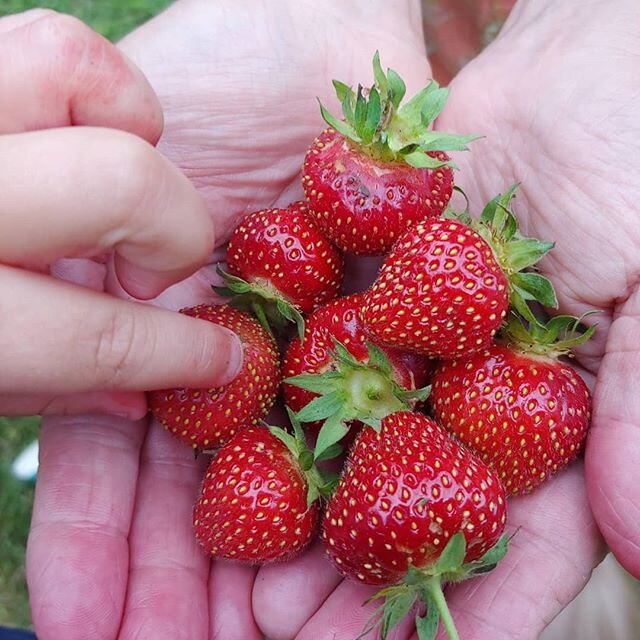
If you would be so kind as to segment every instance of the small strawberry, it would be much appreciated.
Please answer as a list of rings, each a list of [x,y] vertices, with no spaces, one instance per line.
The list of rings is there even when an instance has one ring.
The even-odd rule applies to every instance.
[[[462,136],[429,130],[430,126],[444,106],[449,92],[434,81],[400,108],[407,87],[398,74],[390,68],[385,75],[377,52],[373,59],[374,85],[368,90],[358,87],[357,93],[342,82],[334,81],[334,86],[342,107],[344,121],[334,117],[321,104],[321,113],[329,127],[316,139],[306,155],[303,168],[303,185],[312,216],[320,229],[344,251],[362,255],[380,255],[387,252],[399,234],[416,222],[441,215],[450,199],[453,187],[452,164],[444,151],[464,149],[473,136]]]
[[[558,335],[575,327],[576,319],[568,316],[554,317],[544,328],[532,324],[528,333],[519,320],[512,318],[507,328],[509,344],[497,343],[478,353],[452,361],[441,363],[434,376],[430,401],[436,418],[462,442],[474,450],[488,464],[497,470],[505,487],[513,494],[527,493],[573,460],[583,448],[590,420],[590,393],[584,382],[574,369],[556,358],[590,337],[595,327],[580,335],[558,339]]]
[[[197,539],[207,553],[213,556],[258,564],[287,559],[303,549],[313,536],[318,518],[317,498],[328,486],[312,464],[313,456],[300,436],[298,424],[296,438],[279,428],[259,426],[250,427],[235,434],[229,442],[220,449],[209,465],[194,512],[194,531]]]
[[[485,348],[503,323],[510,304],[528,319],[534,319],[526,301],[536,300],[547,306],[557,307],[556,295],[550,282],[540,274],[522,271],[536,263],[554,245],[520,235],[510,204],[515,191],[515,187],[489,202],[477,224],[468,220],[441,219],[419,223],[410,229],[401,237],[385,260],[375,281],[364,295],[361,317],[370,336],[380,343],[446,359]]]
[[[461,580],[492,568],[506,551],[506,541],[502,536],[506,519],[506,497],[496,473],[454,440],[432,419],[416,412],[398,412],[384,418],[379,432],[367,427],[361,431],[350,451],[345,470],[326,509],[322,535],[327,551],[340,573],[362,583],[378,585],[395,585],[376,594],[385,597],[381,618],[383,639],[393,625],[407,613],[418,599],[425,599],[428,607],[427,619],[418,619],[417,626],[432,624],[434,638],[439,613],[452,638],[457,637],[442,594],[442,583]]]
[[[278,350],[274,340],[251,315],[227,305],[216,306],[204,304],[182,310],[182,313],[209,321],[232,330],[238,335],[243,344],[243,368],[234,380],[225,386],[207,389],[192,389],[184,388],[154,391],[148,394],[149,407],[154,417],[170,431],[195,448],[213,449],[219,447],[229,440],[238,430],[254,424],[263,419],[274,403],[280,386],[281,376]]]
[[[315,374],[337,369],[338,363],[331,357],[336,341],[342,344],[359,363],[367,363],[369,356],[367,345],[368,337],[364,330],[358,314],[363,298],[361,294],[352,294],[337,299],[321,307],[306,319],[303,339],[295,338],[291,341],[283,359],[283,375],[287,377],[308,373]],[[392,377],[397,384],[406,389],[413,389],[427,385],[433,366],[428,359],[413,353],[390,348],[384,350],[392,365]],[[290,384],[284,383],[283,388],[286,404],[294,411],[299,411],[317,395]]]
[[[358,311],[362,303],[362,294],[354,294],[337,299],[318,309],[306,319],[304,339],[293,338],[283,360],[283,372],[286,377],[283,387],[286,403],[303,422],[323,421],[316,445],[316,454],[320,455],[345,436],[352,422],[357,421],[378,426],[381,417],[392,411],[412,408],[418,400],[426,398],[426,390],[419,388],[425,384],[429,368],[422,357],[392,348],[379,349],[369,341],[358,316]]]
[[[227,268],[229,273],[220,272],[225,282],[226,287],[216,287],[217,292],[234,297],[233,303],[253,311],[265,326],[281,326],[282,320],[301,322],[301,314],[306,314],[337,296],[343,279],[344,269],[342,256],[332,243],[325,238],[308,217],[305,204],[297,202],[284,209],[274,208],[257,211],[249,214],[243,218],[232,234],[227,248]]]

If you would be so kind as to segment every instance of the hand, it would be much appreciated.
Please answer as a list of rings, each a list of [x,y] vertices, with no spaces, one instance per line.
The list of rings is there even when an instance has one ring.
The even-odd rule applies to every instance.
[[[356,2],[217,2],[184,0],[127,39],[122,46],[146,72],[166,111],[166,129],[158,147],[196,183],[217,224],[220,240],[241,213],[275,203],[286,203],[301,196],[299,173],[303,152],[322,127],[315,96],[330,102],[332,76],[353,80],[369,76],[371,53],[378,47],[384,60],[404,75],[411,90],[416,91],[428,76],[416,3]],[[42,431],[41,460],[27,566],[34,625],[40,640],[156,638],[199,640],[209,637],[227,640],[262,638],[251,611],[251,593],[256,570],[220,563],[211,564],[196,547],[191,528],[191,509],[203,472],[204,456],[194,465],[192,452],[156,425],[147,432],[146,423],[94,417],[45,420]],[[159,297],[157,303],[173,308],[210,298],[213,268],[209,267]],[[333,570],[322,561],[321,566],[329,581],[336,580]],[[108,289],[120,292],[120,285],[108,276]]]
[[[239,366],[240,354],[235,336],[212,325],[148,306],[101,294],[106,256],[111,254],[117,280],[136,298],[149,298],[194,272],[207,260],[215,242],[212,222],[198,194],[182,174],[152,147],[163,127],[160,106],[148,83],[115,47],[75,20],[39,10],[0,20],[0,56],[13,62],[0,68],[3,100],[0,104],[0,193],[0,297],[3,302],[3,330],[0,339],[4,373],[0,382],[0,405],[3,415],[43,413],[108,412],[139,419],[147,410],[142,390],[167,386],[187,376],[197,383],[231,378]],[[76,281],[80,257],[87,267],[79,283],[62,282],[60,275]]]
[[[71,430],[68,425],[50,420],[44,429],[43,457],[29,567],[35,624],[41,637],[84,637],[89,627],[94,637],[262,638],[256,624],[271,638],[351,638],[359,632],[370,611],[360,605],[372,591],[339,578],[316,547],[290,563],[258,570],[205,560],[193,543],[189,513],[202,473],[185,447],[154,427],[144,441],[144,424],[134,428],[122,422],[77,420]],[[214,212],[231,220],[246,210],[298,198],[297,174],[304,149],[321,125],[312,96],[328,99],[330,77],[356,80],[367,76],[371,51],[380,47],[382,60],[410,79],[410,92],[427,76],[417,28],[419,21],[415,4],[389,15],[371,4],[323,5],[322,11],[300,2],[272,14],[256,3],[212,4],[193,0],[180,3],[123,43],[151,79],[167,112],[167,129],[160,147],[197,182]],[[522,526],[504,563],[492,576],[451,591],[451,602],[463,638],[533,638],[582,585],[602,550],[587,503],[580,464],[576,465],[531,496],[511,502],[511,527]],[[491,133],[487,121],[481,128],[466,105],[480,107],[477,96],[458,98],[463,75],[454,91],[447,129]],[[495,172],[482,191],[471,165],[465,164],[461,182],[477,201],[495,194],[514,180],[508,170]],[[204,271],[186,287],[175,288],[161,300],[167,305],[194,302],[207,291],[212,272]],[[367,6],[371,12],[357,38],[353,69],[345,69],[343,23],[363,24]],[[64,478],[59,450],[73,466],[74,486],[66,487],[64,502],[57,490]],[[107,463],[114,473],[100,479],[100,493],[91,492],[98,472]],[[409,619],[394,637],[407,639],[413,630]],[[256,25],[250,41],[244,35],[247,24]],[[490,66],[497,70],[504,60],[498,55]],[[282,79],[278,74],[293,69],[297,72]],[[248,91],[258,103],[246,101]],[[484,56],[499,48],[499,40]]]

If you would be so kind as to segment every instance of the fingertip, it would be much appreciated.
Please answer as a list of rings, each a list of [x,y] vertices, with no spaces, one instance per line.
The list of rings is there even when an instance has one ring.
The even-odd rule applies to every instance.
[[[327,558],[322,545],[319,541],[302,554],[284,564],[274,564],[261,567],[255,579],[252,597],[252,604],[256,622],[265,636],[273,640],[292,640],[320,608],[327,598],[342,581],[342,577],[337,573]]]
[[[215,369],[212,375],[214,379],[213,382],[219,385],[224,385],[230,383],[238,376],[242,369],[244,358],[244,347],[239,337],[231,331],[222,327],[216,327],[218,334],[218,345],[216,351],[218,357],[216,358]]]

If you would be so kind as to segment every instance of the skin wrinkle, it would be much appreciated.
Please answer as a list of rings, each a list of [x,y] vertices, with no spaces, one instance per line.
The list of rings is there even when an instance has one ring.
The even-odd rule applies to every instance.
[[[64,613],[57,608],[55,599],[36,599],[39,605],[33,612],[33,620],[45,619],[47,623],[43,627],[48,628],[54,627],[57,631],[57,635],[46,635],[53,638],[64,637],[68,639],[76,637],[83,639],[89,637],[96,640],[112,640],[112,636],[108,629],[108,622],[116,612],[120,611],[122,606],[120,594],[116,593],[118,582],[113,580],[106,592],[103,591],[99,600],[89,599],[85,597],[75,599],[75,607],[70,611],[65,608]],[[61,577],[59,555],[46,554],[37,565],[37,574],[31,576],[31,580],[46,584],[59,584]],[[82,575],[78,576],[77,558],[72,566],[67,560],[62,569],[72,569],[74,580],[72,584],[82,589],[86,587],[95,570],[93,564],[87,565],[86,561],[90,557],[85,554]],[[81,629],[82,636],[76,636],[72,631]],[[126,543],[124,539],[121,546],[126,554]],[[50,544],[53,538],[50,533],[46,538]],[[62,628],[66,631],[64,636],[59,635]],[[98,543],[96,548],[101,549],[105,546]],[[75,549],[67,546],[67,550],[75,552]],[[51,611],[52,615],[46,616],[47,610]],[[118,554],[114,554],[113,557],[118,561]],[[53,574],[53,578],[49,579],[47,574]],[[79,531],[80,536],[85,532]],[[62,578],[63,584],[67,582]]]

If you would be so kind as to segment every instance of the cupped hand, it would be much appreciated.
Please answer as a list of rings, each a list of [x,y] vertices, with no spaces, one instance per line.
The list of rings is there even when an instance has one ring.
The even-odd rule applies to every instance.
[[[184,0],[126,39],[121,46],[148,76],[165,112],[165,129],[158,148],[196,184],[217,229],[217,241],[222,242],[239,216],[251,209],[288,202],[303,195],[298,179],[303,153],[322,126],[315,97],[331,102],[330,78],[339,77],[352,82],[368,76],[372,52],[378,47],[384,60],[404,74],[411,90],[418,90],[429,73],[422,51],[419,12],[415,3],[355,2],[216,2]],[[40,640],[57,639],[163,638],[196,640],[212,637],[228,640],[263,637],[252,614],[251,596],[256,570],[207,561],[195,544],[191,527],[191,509],[203,473],[204,457],[194,463],[193,452],[158,427],[104,416],[45,419],[41,440],[41,461],[28,554],[27,569],[34,626]],[[156,298],[157,305],[172,309],[211,298],[213,264]],[[131,291],[112,271],[106,277],[107,289],[126,298]],[[170,251],[178,230],[168,226],[163,235],[164,246]],[[85,283],[90,275],[86,264],[75,267],[74,278]],[[138,104],[131,104],[130,116],[145,122]],[[169,201],[165,206],[176,215],[185,207]],[[161,192],[157,203],[165,205]]]
[[[450,102],[439,126],[477,130],[486,135],[461,162],[461,175],[475,205],[509,183],[520,182],[517,208],[527,234],[556,241],[556,247],[542,263],[542,269],[556,285],[561,311],[579,316],[593,310],[599,312],[586,321],[598,324],[597,334],[579,352],[577,360],[595,384],[592,427],[586,449],[586,481],[591,508],[605,540],[624,567],[640,577],[640,512],[634,471],[640,461],[640,404],[638,392],[640,292],[638,285],[640,270],[638,221],[640,217],[640,127],[637,116],[640,99],[640,75],[636,64],[640,49],[634,26],[640,18],[640,6],[631,0],[610,3],[592,0],[588,2],[523,2],[517,5],[499,38],[454,80]]]
[[[194,463],[191,452],[160,429],[114,419],[47,420],[43,434],[43,455],[29,555],[29,578],[36,628],[42,640],[60,637],[221,639],[354,638],[372,611],[360,605],[373,591],[340,578],[317,545],[290,563],[257,569],[204,559],[193,540],[190,512],[202,474],[203,460]],[[378,48],[384,64],[398,69],[415,91],[429,75],[423,52],[417,3],[269,3],[184,0],[127,39],[122,45],[147,74],[165,109],[166,129],[159,146],[199,187],[214,217],[228,230],[241,213],[260,207],[288,202],[300,196],[299,169],[305,148],[321,127],[314,96],[330,104],[330,79],[335,77],[352,82],[368,78],[371,53]],[[498,569],[487,578],[450,590],[451,606],[463,638],[533,638],[581,588],[603,552],[587,502],[582,466],[578,463],[532,495],[510,502],[510,530],[519,529],[509,554]],[[503,112],[504,128],[494,128],[491,93],[480,85],[491,69],[498,87],[506,60],[501,38],[455,83],[450,107],[442,118],[442,128],[488,135],[467,157],[455,158],[462,167],[460,180],[476,205],[517,180],[534,181],[530,174],[518,175],[504,158],[517,131],[518,116]],[[158,303],[173,308],[207,298],[213,274],[210,267],[159,298]],[[535,29],[515,45],[536,60],[535,28],[520,8],[511,23],[524,16],[521,28]],[[559,289],[564,311],[576,312],[561,271],[549,271]],[[529,225],[533,208],[523,187],[519,209]],[[410,619],[401,624],[393,638],[411,638],[415,631]],[[541,235],[559,240],[556,254],[565,251],[558,232],[562,222]],[[522,69],[509,82],[525,88],[530,80]],[[523,88],[522,110],[532,108]],[[499,165],[482,179],[484,166]],[[544,163],[537,153],[531,162]]]

